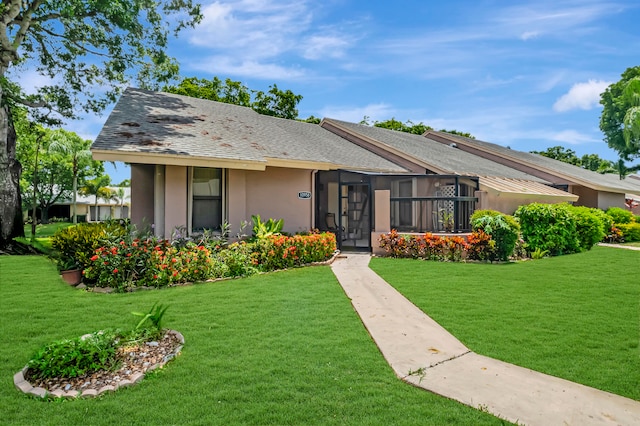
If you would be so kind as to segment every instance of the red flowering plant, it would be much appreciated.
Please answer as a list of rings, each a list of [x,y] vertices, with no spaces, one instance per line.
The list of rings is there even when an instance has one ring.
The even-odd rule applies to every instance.
[[[143,281],[146,285],[161,287],[182,283],[203,281],[212,277],[213,263],[210,250],[202,245],[196,245],[191,243],[181,247],[170,246],[168,245],[164,247],[158,246],[152,250],[149,265],[146,271]]]
[[[254,250],[252,256],[256,265],[263,271],[268,271],[305,265],[315,262],[320,262],[328,260],[334,253],[336,249],[336,241],[334,233],[309,233],[311,234],[289,236],[281,235],[273,235],[258,239],[254,243]]]
[[[105,241],[102,246],[96,249],[94,254],[90,259],[90,264],[83,272],[84,276],[88,282],[100,287],[112,287],[122,291],[128,288],[143,285],[151,259],[151,254],[156,247],[169,247],[169,242],[154,238],[140,239],[134,239],[126,237],[112,241]]]

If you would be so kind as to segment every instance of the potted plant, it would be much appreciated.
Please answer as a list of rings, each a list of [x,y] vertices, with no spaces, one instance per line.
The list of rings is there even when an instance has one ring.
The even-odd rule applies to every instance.
[[[60,257],[57,262],[58,269],[63,280],[67,283],[71,285],[75,285],[79,284],[82,280],[82,271],[79,266],[78,262],[74,258],[64,257]]]

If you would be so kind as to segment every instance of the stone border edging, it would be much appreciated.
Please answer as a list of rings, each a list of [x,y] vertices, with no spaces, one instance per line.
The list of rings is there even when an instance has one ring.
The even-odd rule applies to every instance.
[[[66,391],[59,389],[51,392],[41,387],[34,387],[25,379],[24,375],[28,369],[26,365],[22,370],[15,374],[13,379],[15,387],[20,391],[28,395],[40,398],[69,398],[74,399],[80,397],[84,397],[91,398],[96,397],[106,392],[112,392],[122,387],[127,387],[138,383],[144,378],[145,374],[140,372],[136,373],[131,376],[131,380],[127,379],[120,381],[114,385],[106,385],[98,390],[94,389],[87,389],[83,391],[77,390],[72,390]],[[145,371],[149,372],[162,367],[180,353],[185,343],[184,336],[176,330],[168,330],[166,334],[173,334],[180,343],[173,352],[167,355],[159,362],[151,366]]]

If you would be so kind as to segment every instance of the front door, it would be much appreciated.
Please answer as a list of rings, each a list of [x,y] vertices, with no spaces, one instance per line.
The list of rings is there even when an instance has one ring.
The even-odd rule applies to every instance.
[[[370,185],[367,183],[341,183],[340,187],[341,227],[342,234],[339,243],[342,250],[354,250],[371,251],[371,198]]]

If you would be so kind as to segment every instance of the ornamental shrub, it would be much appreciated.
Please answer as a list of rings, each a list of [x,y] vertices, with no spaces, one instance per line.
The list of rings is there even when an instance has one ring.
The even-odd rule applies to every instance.
[[[91,264],[90,258],[93,256],[96,249],[101,246],[103,240],[123,237],[129,234],[130,227],[117,221],[109,221],[102,223],[84,223],[58,230],[52,237],[52,247],[55,251],[54,256],[58,259],[60,266],[64,265],[69,266],[73,264],[82,270]]]
[[[379,246],[384,249],[389,256],[398,258],[403,257],[411,257],[417,259],[447,261],[460,261],[464,256],[467,250],[468,246],[465,240],[461,237],[447,237],[435,236],[430,233],[422,235],[402,235],[398,234],[397,230],[393,230],[386,234],[381,234],[379,238]]]
[[[602,217],[606,216],[602,210],[582,206],[578,207],[572,206],[571,211],[576,219],[576,230],[581,252],[583,251],[589,250],[606,236],[609,229],[605,227],[605,222]]]
[[[634,221],[634,216],[632,212],[618,207],[611,207],[606,210],[606,214],[610,216],[615,224],[625,224],[630,223]]]
[[[468,246],[467,255],[469,259],[474,260],[486,261],[487,260],[491,261],[495,260],[495,240],[492,239],[490,235],[481,230],[471,232],[473,233],[467,237],[467,242]]]
[[[514,217],[494,210],[477,210],[471,217],[471,224],[474,231],[483,231],[490,236],[495,243],[493,253],[487,252],[489,256],[488,260],[501,260],[506,261],[512,255],[520,234],[520,225]]]
[[[532,203],[527,205],[522,205],[515,211],[515,216],[519,221],[523,238],[530,252],[538,250],[547,252],[551,255],[558,255],[577,252],[580,248],[576,226],[576,218],[568,204],[554,204]]]
[[[617,226],[621,233],[621,236],[624,240],[624,242],[635,242],[640,241],[640,223],[630,223],[626,224],[618,224]]]
[[[336,243],[335,234],[331,233],[312,233],[307,235],[296,235],[292,236],[278,235],[271,235],[255,240],[253,244],[254,248],[252,258],[254,263],[262,271],[269,271],[301,266],[315,262],[320,262],[325,261],[333,255],[336,249]]]
[[[190,243],[182,247],[172,247],[168,240],[159,240],[152,238],[144,240],[125,238],[117,242],[111,241],[96,249],[95,254],[90,258],[91,264],[82,272],[89,283],[93,283],[98,287],[111,287],[123,292],[138,286],[147,286],[162,287],[174,284],[207,280],[212,276],[213,266],[210,251],[205,247]]]

